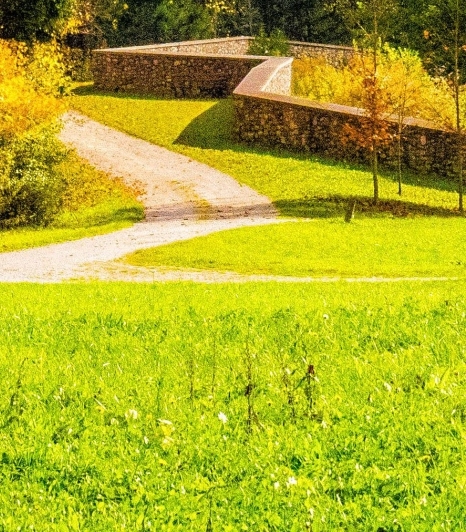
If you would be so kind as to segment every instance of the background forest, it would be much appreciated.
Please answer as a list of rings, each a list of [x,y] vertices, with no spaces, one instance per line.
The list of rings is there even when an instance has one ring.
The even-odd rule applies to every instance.
[[[366,6],[384,12],[383,23],[385,40],[395,46],[408,47],[427,55],[435,41],[435,32],[449,17],[449,4],[456,1],[428,0],[393,0],[389,2],[378,0],[367,0],[363,2],[352,0],[33,0],[26,2],[19,0],[3,0],[0,6],[0,38],[21,40],[48,39],[53,35],[79,32],[104,40],[109,46],[134,45],[175,40],[257,34],[262,27],[267,34],[279,28],[291,39],[332,44],[350,44],[360,31],[361,23],[358,17],[350,16],[349,11],[356,13]]]

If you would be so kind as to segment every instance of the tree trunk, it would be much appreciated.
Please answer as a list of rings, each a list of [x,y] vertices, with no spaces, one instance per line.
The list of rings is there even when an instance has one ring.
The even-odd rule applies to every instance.
[[[457,146],[458,154],[458,197],[459,201],[458,205],[460,214],[464,214],[463,197],[463,169],[464,165],[463,156],[463,136],[460,130],[458,133],[458,148]]]
[[[373,187],[373,193],[374,191],[373,200],[373,205],[377,205],[379,200],[378,171],[378,156],[377,149],[374,149],[372,155],[372,165]]]
[[[454,78],[454,84],[453,84],[455,103],[456,117],[457,148],[458,180],[459,210],[460,214],[464,214],[463,199],[463,125],[461,119],[460,83],[460,70],[459,66],[460,44],[460,7],[459,0],[456,1],[455,36],[455,40],[454,59],[455,63]]]
[[[402,193],[402,129],[400,125],[399,126],[398,132],[397,147],[397,152],[398,174],[398,193],[401,197]]]

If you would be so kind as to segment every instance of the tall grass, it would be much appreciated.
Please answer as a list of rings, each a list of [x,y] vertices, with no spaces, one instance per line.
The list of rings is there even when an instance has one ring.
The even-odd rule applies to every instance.
[[[118,530],[308,530],[463,530],[466,499],[463,495],[464,465],[465,324],[464,283],[384,286],[277,286],[116,285],[2,286],[0,366],[1,440],[0,526],[5,530]]]

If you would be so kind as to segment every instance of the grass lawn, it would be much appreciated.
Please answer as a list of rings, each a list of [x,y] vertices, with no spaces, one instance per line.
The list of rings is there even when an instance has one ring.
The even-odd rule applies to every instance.
[[[46,227],[9,229],[0,231],[0,252],[10,251],[93,236],[118,230],[129,226],[142,219],[144,215],[143,208],[136,198],[135,191],[128,189],[118,180],[96,170],[82,161],[71,152],[66,160],[61,164],[58,170],[68,184],[67,190],[65,194],[63,210],[57,216],[51,225]]]
[[[374,275],[391,276],[464,276],[464,219],[454,217],[457,202],[454,182],[426,176],[405,175],[403,197],[398,196],[395,175],[383,171],[380,179],[381,203],[376,209],[371,205],[372,179],[370,171],[359,166],[333,162],[318,157],[240,145],[231,140],[232,100],[211,101],[161,100],[156,98],[94,92],[92,87],[80,87],[73,101],[73,106],[84,113],[113,127],[187,155],[222,170],[270,197],[283,215],[319,219],[310,224],[306,223],[237,230],[134,254],[125,260],[138,265],[227,270],[241,272],[304,276],[370,276]],[[356,219],[352,224],[341,223],[344,212],[351,198],[357,198]]]
[[[424,217],[406,220],[363,218],[347,225],[343,220],[314,220],[307,222],[286,223],[257,227],[249,227],[216,233],[187,241],[139,251],[125,257],[124,261],[137,266],[189,268],[223,271],[233,271],[246,274],[261,274],[295,276],[341,276],[345,277],[378,276],[400,277],[407,276],[435,276],[466,277],[466,243],[465,238],[466,220],[458,218],[449,219]]]
[[[341,216],[349,198],[357,197],[360,201],[359,210],[370,211],[369,201],[372,194],[372,177],[369,169],[360,166],[334,162],[315,156],[307,156],[280,150],[269,150],[258,147],[249,147],[234,142],[231,137],[231,126],[233,118],[232,100],[161,100],[156,98],[97,92],[88,86],[77,89],[72,105],[77,110],[103,123],[138,137],[187,155],[227,173],[241,182],[270,197],[282,213],[289,216],[322,217]],[[450,214],[457,204],[457,196],[454,182],[426,176],[406,175],[403,195],[400,199],[397,193],[397,177],[389,172],[382,172],[380,180],[380,192],[382,204],[377,213],[404,215],[411,213],[420,213],[441,215]]]
[[[385,285],[323,284],[202,285],[188,284],[147,285],[123,284],[0,285],[0,479],[0,530],[76,530],[259,531],[291,531],[464,530],[466,513],[464,443],[466,429],[465,282]]]
[[[452,282],[354,284],[350,283],[203,285],[190,283],[144,284],[102,283],[0,284],[0,530],[93,531],[133,530],[230,532],[455,531],[466,530],[466,468],[465,464],[466,398],[466,280]],[[230,268],[308,275],[305,268],[327,272],[410,275],[429,271],[434,276],[464,270],[463,219],[448,217],[457,200],[450,183],[411,181],[399,213],[429,212],[438,216],[393,218],[393,204],[386,205],[390,215],[363,210],[350,225],[342,222],[341,211],[348,196],[370,194],[370,174],[363,169],[228,144],[224,133],[229,102],[172,102],[114,96],[96,96],[89,92],[77,97],[74,104],[99,119],[118,120],[145,134],[164,137],[166,145],[223,169],[274,199],[284,213],[319,218],[311,221],[225,232],[138,255],[149,265],[176,261],[180,266]],[[382,193],[396,200],[396,185],[388,174],[382,180]],[[85,225],[86,209],[100,209],[96,203],[75,212],[75,228]],[[83,204],[78,195],[68,197],[69,205]]]

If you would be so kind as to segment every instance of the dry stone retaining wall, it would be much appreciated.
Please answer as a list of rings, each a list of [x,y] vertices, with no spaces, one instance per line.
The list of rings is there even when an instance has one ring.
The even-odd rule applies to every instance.
[[[113,91],[150,93],[162,97],[188,98],[213,97],[224,97],[231,94],[235,88],[254,66],[258,65],[263,60],[251,57],[245,58],[230,56],[205,56],[176,54],[172,53],[130,52],[125,51],[120,53],[103,52],[94,55],[93,69],[95,86],[99,89]]]
[[[93,69],[94,84],[99,89],[113,91],[150,93],[162,97],[184,97],[188,98],[207,97],[221,97],[230,95],[253,67],[268,60],[268,57],[247,55],[251,37],[236,37],[231,38],[206,40],[133,47],[95,50],[93,56]],[[291,42],[290,47],[293,53],[299,56],[312,55],[324,55],[334,63],[341,62],[353,52],[350,48]]]
[[[254,68],[236,89],[233,94],[235,111],[235,136],[241,141],[252,144],[259,144],[321,154],[335,159],[368,162],[368,153],[353,142],[344,133],[346,124],[358,129],[366,119],[362,109],[333,104],[325,104],[291,96],[291,67],[289,58],[275,58]],[[455,135],[438,129],[428,122],[410,118],[405,120],[403,150],[403,164],[407,167],[422,173],[430,172],[448,176],[454,174]],[[386,166],[396,167],[397,163],[396,146],[392,144],[383,150],[380,156],[381,162]],[[396,122],[388,121],[394,134],[397,129]]]
[[[233,96],[235,111],[235,134],[238,139],[245,142],[321,154],[337,159],[364,161],[369,157],[362,149],[345,139],[342,133],[347,123],[358,129],[365,118],[360,109],[330,104],[323,104],[291,96],[292,58],[282,58],[246,55],[251,37],[238,37],[125,48],[94,50],[93,69],[95,87],[103,90],[148,93],[163,97],[189,98]],[[437,129],[427,122],[410,119],[406,121],[403,161],[406,166],[416,171],[450,175],[454,173],[454,135]],[[354,52],[351,48],[307,43],[290,42],[290,53],[296,57],[324,55],[334,65],[345,64]],[[394,147],[390,146],[381,155],[382,164],[395,166],[397,160]]]

